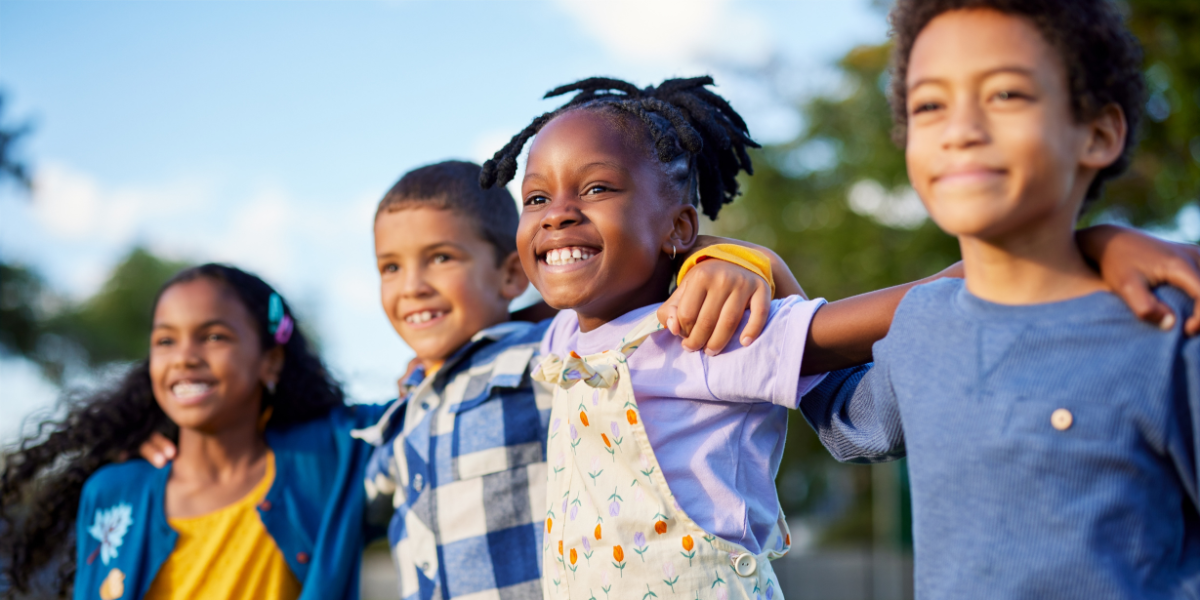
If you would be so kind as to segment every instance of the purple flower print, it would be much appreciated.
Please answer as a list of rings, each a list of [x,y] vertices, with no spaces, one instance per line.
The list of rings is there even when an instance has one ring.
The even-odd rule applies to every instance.
[[[572,423],[569,428],[570,436],[573,441],[579,439],[578,432],[576,428]]]
[[[641,531],[634,534],[634,550],[642,559],[644,563],[645,560],[644,554],[648,549],[645,536]]]
[[[582,545],[585,552],[591,552],[591,546],[590,541],[586,535],[582,537]]]
[[[570,508],[570,512],[569,516],[572,521],[576,519],[578,513],[579,507],[578,505],[575,505]]]
[[[766,596],[767,600],[772,600],[774,595],[775,595],[774,591],[774,587],[772,585],[768,585],[767,589],[766,590]]]
[[[561,423],[561,418],[556,418],[553,422],[551,427],[551,431],[553,432],[557,431],[558,428]]]
[[[610,422],[610,429],[614,437],[620,437],[620,432],[618,424],[615,422]]]
[[[619,516],[620,510],[620,504],[617,500],[613,500],[609,506],[609,512],[610,516],[615,517]]]
[[[562,511],[564,514],[567,512],[568,500],[565,496],[562,502]]]
[[[598,389],[597,391],[593,391],[592,402],[593,407],[598,405]]]

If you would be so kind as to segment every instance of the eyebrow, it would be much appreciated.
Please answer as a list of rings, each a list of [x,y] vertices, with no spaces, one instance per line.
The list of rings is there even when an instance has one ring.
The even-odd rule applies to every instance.
[[[979,77],[984,79],[1002,73],[1012,73],[1026,76],[1032,78],[1033,76],[1033,70],[1024,67],[1014,66],[1000,66],[988,70],[982,73]],[[930,84],[945,83],[945,78],[929,77],[919,79],[907,88],[908,92],[923,85]]]
[[[214,326],[222,326],[231,329],[233,329],[232,325],[225,321],[220,319],[214,319],[203,322],[196,329],[202,329]],[[169,329],[173,330],[178,328],[177,326],[166,323],[156,322],[153,326],[152,330],[165,329]]]

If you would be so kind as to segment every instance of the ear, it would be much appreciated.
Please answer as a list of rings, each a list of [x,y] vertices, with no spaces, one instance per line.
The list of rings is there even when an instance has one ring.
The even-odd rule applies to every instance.
[[[277,384],[279,380],[284,364],[285,358],[284,347],[277,345],[266,352],[260,367],[260,381],[265,385],[268,383]]]
[[[671,212],[672,218],[672,229],[667,239],[663,244],[661,249],[663,253],[671,256],[690,251],[695,244],[699,234],[698,215],[694,207],[689,204],[677,207]]]
[[[501,280],[500,294],[505,300],[510,301],[523,294],[529,285],[529,280],[521,264],[518,252],[512,251],[503,261],[500,266]]]
[[[1092,119],[1088,125],[1089,135],[1081,157],[1080,163],[1083,167],[1099,170],[1109,166],[1120,157],[1124,149],[1127,132],[1127,124],[1124,113],[1120,106],[1114,103],[1110,103],[1102,109],[1096,117]]]

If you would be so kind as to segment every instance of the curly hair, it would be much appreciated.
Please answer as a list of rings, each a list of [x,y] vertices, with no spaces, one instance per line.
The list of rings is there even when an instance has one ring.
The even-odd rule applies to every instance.
[[[907,93],[906,80],[911,52],[919,34],[937,15],[956,10],[988,9],[1027,19],[1059,54],[1066,68],[1072,113],[1080,121],[1094,117],[1105,106],[1116,104],[1123,110],[1127,128],[1127,135],[1122,155],[1110,165],[1099,171],[1087,190],[1084,206],[1100,197],[1105,182],[1118,176],[1128,168],[1137,139],[1145,91],[1142,70],[1142,52],[1139,42],[1125,26],[1121,15],[1111,0],[897,0],[889,16],[894,44],[891,68],[890,99],[895,125],[893,136],[897,144],[904,146],[907,133]]]
[[[148,359],[137,362],[115,385],[85,397],[66,397],[67,415],[62,420],[44,422],[14,450],[3,454],[3,472],[0,476],[0,561],[8,587],[26,593],[45,567],[58,566],[58,594],[68,596],[74,579],[74,526],[82,489],[87,479],[102,466],[136,455],[140,445],[155,431],[177,442],[179,429],[162,411],[153,395]],[[319,418],[344,401],[343,394],[298,327],[284,345],[284,364],[275,393],[263,395],[263,410],[272,407],[268,428]],[[270,297],[275,291],[259,277],[226,265],[207,264],[181,271],[164,284],[155,299],[155,307],[164,292],[175,285],[199,279],[215,281],[231,289],[255,319],[264,352],[277,345],[268,323]]]
[[[516,173],[518,156],[527,141],[557,116],[573,110],[593,110],[614,118],[619,124],[628,127],[637,123],[648,133],[654,156],[663,164],[670,184],[682,191],[688,202],[699,207],[710,219],[715,219],[723,205],[732,201],[739,192],[738,172],[754,173],[747,149],[761,147],[751,139],[745,122],[726,100],[705,87],[714,83],[710,76],[682,79],[669,79],[657,86],[648,86],[643,89],[622,80],[607,78],[589,78],[556,88],[545,94],[544,99],[577,92],[571,100],[559,108],[539,116],[483,165],[479,183],[485,188],[510,182]]]

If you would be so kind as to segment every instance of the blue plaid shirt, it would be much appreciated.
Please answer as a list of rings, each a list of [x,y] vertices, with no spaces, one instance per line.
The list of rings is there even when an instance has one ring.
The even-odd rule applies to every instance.
[[[530,381],[529,372],[550,321],[537,324],[508,322],[479,332],[430,378],[420,368],[408,379],[408,395],[394,403],[375,426],[354,434],[377,446],[367,466],[365,478],[370,516],[383,521],[389,512],[388,538],[398,573],[401,599],[541,599],[540,565],[546,477],[545,448],[551,396],[549,389]]]

